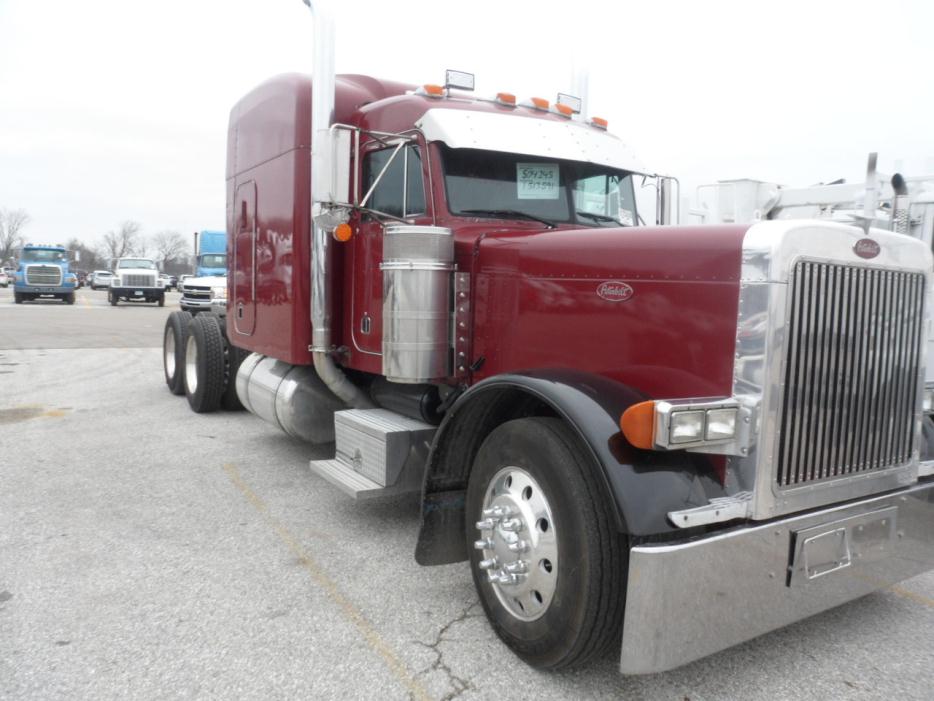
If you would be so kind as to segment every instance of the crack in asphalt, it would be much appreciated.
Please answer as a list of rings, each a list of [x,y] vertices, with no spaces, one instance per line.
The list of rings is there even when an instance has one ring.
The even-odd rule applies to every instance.
[[[453,618],[442,626],[438,631],[433,642],[427,643],[420,640],[413,641],[414,643],[432,651],[436,657],[431,665],[417,676],[423,676],[434,671],[442,671],[446,676],[453,690],[440,698],[440,701],[451,701],[458,697],[466,691],[474,688],[472,682],[457,675],[453,671],[444,660],[444,653],[440,646],[444,642],[451,642],[445,636],[454,626],[470,618],[478,617],[478,614],[471,615],[471,611],[479,606],[479,601],[474,601]]]

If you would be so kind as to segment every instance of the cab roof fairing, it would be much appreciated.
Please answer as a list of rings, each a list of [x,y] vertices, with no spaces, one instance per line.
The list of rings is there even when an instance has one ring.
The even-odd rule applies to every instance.
[[[428,109],[414,125],[422,131],[427,142],[440,141],[452,148],[465,148],[512,153],[563,160],[582,161],[646,175],[652,175],[625,143],[615,136],[573,120],[559,121],[523,118],[512,115],[439,108]]]

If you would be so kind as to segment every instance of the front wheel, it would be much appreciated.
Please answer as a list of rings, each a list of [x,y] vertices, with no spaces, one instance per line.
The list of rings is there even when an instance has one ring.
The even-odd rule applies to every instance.
[[[164,372],[166,383],[171,392],[176,395],[185,395],[184,377],[185,355],[188,336],[188,329],[192,316],[187,312],[172,312],[168,317],[165,324],[163,348]]]
[[[164,307],[165,301],[164,293],[163,295],[159,296],[157,300],[157,303],[159,307]]]
[[[108,299],[112,307],[113,306],[117,306],[118,300],[117,296],[111,292],[109,290],[108,295]]]
[[[611,504],[572,431],[560,419],[536,417],[509,421],[492,431],[479,450],[469,479],[466,502],[467,524],[466,534],[473,578],[486,614],[499,637],[528,664],[543,669],[558,669],[584,664],[621,639],[627,548],[616,527]]]
[[[20,304],[23,302],[24,298],[23,294],[18,292],[14,292],[14,303],[16,304]]]
[[[76,297],[75,293],[71,293],[64,296],[63,299],[64,302],[69,305],[74,305]]]

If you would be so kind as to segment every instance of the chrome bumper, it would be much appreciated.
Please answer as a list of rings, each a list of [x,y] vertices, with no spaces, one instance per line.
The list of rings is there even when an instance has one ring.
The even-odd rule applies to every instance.
[[[683,544],[639,546],[631,549],[620,670],[627,674],[645,674],[670,670],[927,571],[934,568],[934,481],[892,494],[718,534]]]
[[[198,311],[209,310],[222,315],[226,314],[226,306],[227,300],[212,300],[190,299],[183,296],[179,302],[180,306],[183,310],[193,310]]]

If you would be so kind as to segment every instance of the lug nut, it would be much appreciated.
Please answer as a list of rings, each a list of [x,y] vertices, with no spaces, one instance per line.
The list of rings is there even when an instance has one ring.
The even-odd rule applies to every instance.
[[[497,562],[496,558],[481,560],[478,565],[481,570],[489,570],[497,566]]]
[[[492,507],[482,510],[482,516],[486,518],[491,518],[498,519],[507,517],[511,515],[511,509],[500,505]]]
[[[525,552],[529,550],[529,545],[527,541],[520,540],[508,544],[508,549],[512,552],[520,553]]]
[[[501,585],[513,585],[518,582],[518,578],[515,574],[501,573],[497,576],[497,582]]]
[[[512,574],[525,574],[528,570],[526,563],[522,559],[514,562],[508,563],[504,566],[504,570]]]
[[[476,522],[476,528],[480,530],[490,530],[494,528],[497,522],[490,518],[486,518],[486,519]]]
[[[494,545],[492,538],[488,538],[484,539],[478,540],[474,542],[474,548],[478,550],[493,549]]]
[[[506,520],[502,521],[501,528],[506,531],[518,531],[522,530],[523,526],[522,520],[518,518],[511,518]]]

